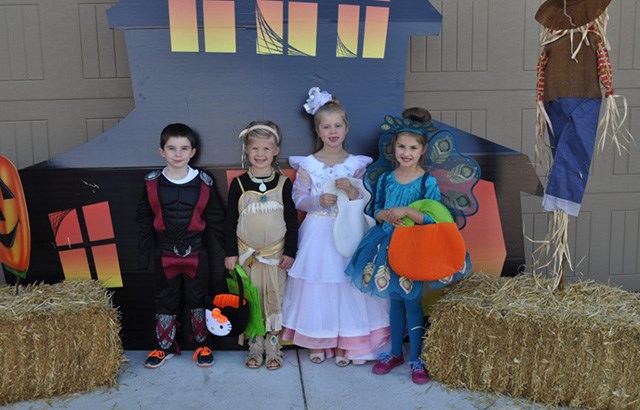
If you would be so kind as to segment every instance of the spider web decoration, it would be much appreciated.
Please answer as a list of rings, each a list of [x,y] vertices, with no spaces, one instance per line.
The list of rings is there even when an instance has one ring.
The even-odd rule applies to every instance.
[[[260,54],[283,54],[284,45],[284,38],[275,31],[269,24],[258,5],[256,5],[257,33],[257,52]],[[312,55],[301,50],[293,46],[289,45],[287,47],[287,54],[291,56],[298,56],[311,57]]]
[[[293,56],[299,56],[310,57],[313,56],[309,54],[302,51],[297,48],[290,45],[288,45],[287,51],[288,55]]]
[[[257,52],[261,54],[282,54],[283,50],[283,38],[271,28],[258,5],[256,5],[257,32]]]
[[[62,211],[58,212],[49,214],[49,218],[52,229],[54,235],[54,239],[56,237],[60,227],[62,223],[68,214],[74,211],[74,209],[69,209]]]
[[[344,57],[353,58],[357,57],[357,54],[349,49],[344,43],[340,37],[339,34],[337,38],[336,55],[338,57]]]

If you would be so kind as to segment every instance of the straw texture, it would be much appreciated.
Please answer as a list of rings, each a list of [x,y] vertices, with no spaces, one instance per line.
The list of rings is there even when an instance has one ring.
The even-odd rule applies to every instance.
[[[120,366],[125,357],[120,340],[120,319],[117,311],[112,306],[109,294],[97,281],[79,280],[50,285],[32,285],[20,288],[20,293],[16,296],[14,287],[0,287],[0,405],[17,401],[37,399],[94,389],[101,386],[115,386]]]
[[[599,409],[640,409],[640,378],[637,373],[640,365],[640,295],[592,282],[571,283],[562,289],[553,291],[554,280],[527,275],[505,278],[476,274],[462,281],[434,305],[430,317],[431,323],[424,345],[423,358],[433,378],[451,386],[525,397],[541,403]]]

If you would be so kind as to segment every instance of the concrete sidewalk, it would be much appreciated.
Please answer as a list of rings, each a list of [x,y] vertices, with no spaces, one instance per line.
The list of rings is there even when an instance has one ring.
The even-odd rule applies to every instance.
[[[283,409],[319,410],[324,409],[447,409],[463,410],[482,409],[516,409],[531,410],[548,408],[522,399],[515,399],[484,393],[450,389],[433,380],[425,385],[412,384],[408,365],[402,365],[383,377],[370,372],[374,362],[339,369],[331,358],[320,365],[309,362],[307,349],[287,349],[284,364],[280,370],[271,371],[263,367],[255,370],[244,367],[245,351],[215,351],[215,366],[205,369],[196,367],[188,350],[173,358],[160,368],[151,370],[142,367],[147,351],[127,351],[118,387],[46,400],[15,403],[3,408],[12,410],[79,409],[85,410],[174,409],[227,409],[231,410],[260,409],[278,410]]]

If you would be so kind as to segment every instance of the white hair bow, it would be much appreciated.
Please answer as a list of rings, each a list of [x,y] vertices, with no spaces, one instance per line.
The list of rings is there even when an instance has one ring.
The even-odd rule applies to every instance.
[[[312,87],[308,93],[309,97],[304,105],[306,112],[312,115],[316,113],[318,109],[328,102],[332,100],[332,95],[326,91],[321,91],[319,87]]]

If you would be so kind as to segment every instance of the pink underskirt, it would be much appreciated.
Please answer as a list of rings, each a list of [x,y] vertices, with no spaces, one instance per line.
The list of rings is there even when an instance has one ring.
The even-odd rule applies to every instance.
[[[373,330],[369,335],[348,337],[341,336],[328,338],[319,338],[306,336],[292,329],[287,328],[283,328],[282,339],[287,341],[291,341],[297,345],[309,349],[319,350],[324,349],[327,357],[329,358],[333,357],[335,348],[346,350],[346,357],[350,359],[359,358],[363,358],[369,360],[375,359],[382,351],[388,343],[390,338],[390,327]]]

